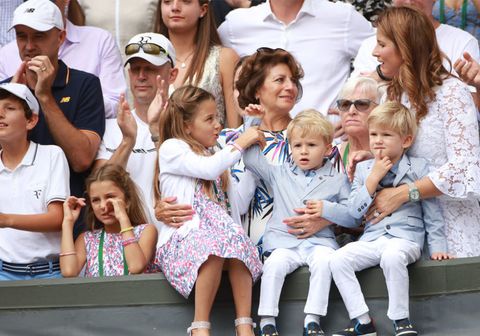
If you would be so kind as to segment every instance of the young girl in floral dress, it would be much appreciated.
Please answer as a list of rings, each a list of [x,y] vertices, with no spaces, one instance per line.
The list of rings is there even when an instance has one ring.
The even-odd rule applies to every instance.
[[[190,220],[181,225],[162,227],[159,239],[159,247],[155,261],[161,268],[167,279],[178,292],[187,298],[195,285],[195,314],[194,321],[188,331],[195,335],[209,335],[210,324],[209,322],[210,312],[220,281],[224,263],[228,263],[229,276],[232,288],[237,318],[235,322],[237,336],[253,335],[251,312],[251,294],[253,282],[259,277],[262,268],[257,250],[240,225],[240,215],[246,211],[255,189],[255,182],[252,176],[247,177],[238,182],[231,180],[228,168],[240,159],[242,150],[264,139],[256,128],[251,128],[222,150],[213,155],[208,149],[216,144],[221,127],[217,117],[214,97],[205,90],[191,86],[185,86],[176,90],[170,98],[160,120],[159,178],[161,195],[176,196],[179,204],[191,204],[195,212]]]
[[[145,213],[135,185],[125,170],[117,165],[107,164],[92,173],[86,181],[87,195],[87,200],[70,196],[64,203],[64,217],[62,225],[62,235],[60,259],[61,272],[64,277],[76,277],[85,265],[85,277],[118,276],[145,272],[154,255],[157,238],[157,231],[154,225],[146,223]],[[90,230],[80,235],[74,243],[73,238],[73,225],[85,205],[87,226]]]

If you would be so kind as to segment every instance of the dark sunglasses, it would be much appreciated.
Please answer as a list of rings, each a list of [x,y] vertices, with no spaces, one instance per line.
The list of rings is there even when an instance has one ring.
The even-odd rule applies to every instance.
[[[350,100],[344,99],[340,99],[338,100],[337,101],[337,106],[340,111],[345,112],[349,111],[350,108],[352,104],[353,104],[358,111],[363,112],[367,111],[370,108],[371,104],[376,104],[376,103],[368,99],[360,99],[352,101]]]
[[[167,57],[172,65],[172,67],[174,63],[172,59],[168,53],[164,48],[157,44],[148,42],[149,43],[134,43],[128,44],[125,48],[125,54],[128,56],[137,53],[141,48],[146,54],[157,55],[163,55]]]

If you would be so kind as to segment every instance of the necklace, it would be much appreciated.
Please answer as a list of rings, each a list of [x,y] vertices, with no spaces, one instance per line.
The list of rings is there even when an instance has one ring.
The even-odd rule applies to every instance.
[[[193,54],[195,50],[192,50],[188,55],[183,61],[176,57],[176,61],[180,63],[180,67],[181,69],[185,69],[187,65],[186,63],[190,58]]]

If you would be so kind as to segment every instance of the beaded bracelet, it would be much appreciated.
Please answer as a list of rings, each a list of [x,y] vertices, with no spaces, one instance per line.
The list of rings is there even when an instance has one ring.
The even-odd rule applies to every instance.
[[[122,246],[125,247],[133,243],[137,243],[138,242],[137,238],[127,238],[129,239],[122,240]]]
[[[121,229],[120,233],[122,234],[129,231],[133,230],[134,228],[135,227],[131,226],[123,229]]]
[[[62,257],[72,255],[76,255],[76,251],[69,251],[71,252],[67,252],[61,253],[60,252],[59,257]]]
[[[231,145],[235,148],[241,153],[245,152],[244,151],[244,148],[239,145],[238,144],[234,142],[230,142],[230,146]]]

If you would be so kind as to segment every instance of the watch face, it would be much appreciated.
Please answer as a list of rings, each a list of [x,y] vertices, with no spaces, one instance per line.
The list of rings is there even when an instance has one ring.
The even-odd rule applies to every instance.
[[[413,201],[418,201],[420,198],[420,194],[418,190],[419,189],[414,189],[416,190],[411,190],[410,193],[410,200]]]

